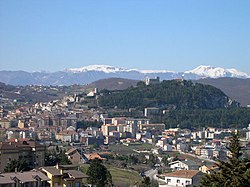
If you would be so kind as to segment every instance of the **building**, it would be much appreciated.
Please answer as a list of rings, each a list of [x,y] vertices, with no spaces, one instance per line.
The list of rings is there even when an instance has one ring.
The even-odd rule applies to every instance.
[[[150,130],[155,129],[159,131],[161,131],[165,130],[165,124],[139,124],[138,127],[139,125],[139,130]]]
[[[25,159],[25,160],[30,168],[37,168],[43,166],[44,166],[45,154],[45,146],[38,143],[32,140],[19,140],[15,139],[14,142],[0,142],[0,172],[4,172],[3,171],[6,166],[10,161],[15,159],[16,160]]]
[[[83,153],[83,151],[82,150],[79,151],[79,150],[75,148],[72,148],[70,149],[66,152],[65,153],[68,158],[71,162],[72,164],[76,164],[87,163],[88,161],[88,160]],[[81,147],[80,147],[81,150],[82,149]]]
[[[49,187],[49,185],[48,181],[50,180],[45,174],[40,171],[36,170],[32,170],[30,171],[20,172],[2,173],[0,175],[0,187],[27,187]]]
[[[104,136],[108,136],[110,132],[115,131],[117,131],[117,126],[115,125],[109,124],[105,124],[107,125],[102,125],[101,129]]]
[[[160,78],[158,77],[154,78],[146,78],[146,82],[145,80],[146,85],[159,84],[160,82]]]
[[[1,119],[0,122],[0,128],[4,128],[7,129],[11,127],[11,122],[7,119]]]
[[[249,130],[246,132],[246,139],[249,140],[250,140],[250,123],[247,129]]]
[[[202,165],[199,169],[199,171],[203,172],[201,173],[211,174],[211,171],[218,170],[219,169],[217,165],[213,164],[211,165]]]
[[[76,166],[72,165],[60,165],[62,166],[57,165],[56,166],[42,167],[40,169],[41,172],[47,175],[47,176],[50,180],[48,181],[50,187],[79,187],[83,186],[88,176],[76,169]]]
[[[144,109],[144,116],[147,117],[158,115],[160,114],[160,109],[156,107],[148,107]]]
[[[196,162],[189,160],[181,161],[177,160],[179,161],[170,162],[169,164],[170,168],[171,168],[175,170],[198,170],[199,168],[199,164],[196,163]]]
[[[166,173],[162,175],[165,177],[165,181],[169,187],[173,186],[174,187],[188,187],[192,185],[199,185],[199,183],[203,174],[203,173],[198,170],[180,170],[170,173]]]

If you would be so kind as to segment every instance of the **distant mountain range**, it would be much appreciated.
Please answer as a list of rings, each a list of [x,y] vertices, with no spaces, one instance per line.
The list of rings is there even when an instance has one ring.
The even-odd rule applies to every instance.
[[[121,78],[139,80],[144,80],[148,78],[160,77],[161,80],[168,80],[180,78],[195,80],[199,79],[208,78],[232,77],[239,78],[250,78],[250,77],[247,73],[241,72],[235,69],[227,69],[218,67],[206,66],[200,66],[192,70],[183,72],[177,72],[165,70],[145,70],[129,69],[104,65],[91,65],[80,68],[72,68],[61,71],[51,73],[45,72],[36,72],[14,71],[0,71],[0,82],[13,85],[63,85],[84,84],[88,84],[94,81],[102,79],[113,78]]]

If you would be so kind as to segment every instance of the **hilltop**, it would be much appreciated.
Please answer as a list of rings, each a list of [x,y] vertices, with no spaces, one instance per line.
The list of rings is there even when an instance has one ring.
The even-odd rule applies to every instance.
[[[83,87],[87,89],[90,88],[98,88],[100,90],[106,89],[109,90],[122,90],[126,89],[131,86],[136,86],[136,84],[140,81],[138,80],[127,79],[119,78],[110,78],[106,79],[103,79],[96,81],[93,82]]]
[[[238,107],[240,104],[234,101],[227,96],[220,90],[212,86],[195,83],[190,81],[182,80],[173,80],[169,81],[163,81],[158,84],[150,85],[146,86],[144,82],[139,82],[136,87],[130,87],[122,91],[112,91],[104,90],[100,93],[103,95],[99,98],[99,102],[100,106],[105,107],[114,108],[112,107],[125,108],[136,108],[141,109],[147,107],[154,107],[167,108],[171,106],[177,109],[210,109],[227,108],[231,108]]]

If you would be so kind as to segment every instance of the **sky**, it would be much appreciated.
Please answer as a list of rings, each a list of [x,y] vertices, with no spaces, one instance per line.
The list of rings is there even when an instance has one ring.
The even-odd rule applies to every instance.
[[[51,72],[63,70],[67,68],[76,68],[88,65],[101,64],[119,67],[132,68],[148,70],[161,70],[184,71],[193,69],[200,65],[209,65],[217,67],[234,68],[250,74],[250,0],[244,0],[158,0],[65,0],[0,0],[0,70],[47,71]]]

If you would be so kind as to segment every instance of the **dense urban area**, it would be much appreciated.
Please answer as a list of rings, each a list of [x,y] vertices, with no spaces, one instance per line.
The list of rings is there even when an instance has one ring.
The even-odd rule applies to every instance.
[[[242,106],[215,87],[181,79],[165,81],[155,78],[142,81],[123,90],[114,90],[82,87],[78,85],[66,86],[13,86],[1,84],[0,105],[0,187],[23,187],[42,186],[46,187],[115,186],[170,186],[205,186],[210,174],[221,170],[221,165],[235,156],[231,146],[238,141],[241,160],[250,159],[250,108]],[[249,185],[249,171],[244,183]],[[249,162],[245,166],[249,170]]]

